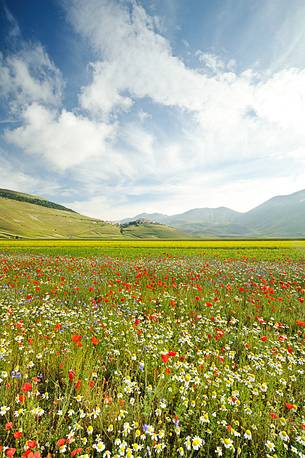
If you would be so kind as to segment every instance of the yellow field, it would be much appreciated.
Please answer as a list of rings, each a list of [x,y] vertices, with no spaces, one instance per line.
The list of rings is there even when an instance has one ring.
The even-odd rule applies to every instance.
[[[305,240],[183,240],[179,241],[175,240],[17,240],[0,240],[0,248],[6,248],[47,247],[55,247],[59,248],[76,247],[88,248],[93,247],[104,248],[114,248],[118,247],[123,248],[135,247],[142,248],[230,248],[305,248]]]

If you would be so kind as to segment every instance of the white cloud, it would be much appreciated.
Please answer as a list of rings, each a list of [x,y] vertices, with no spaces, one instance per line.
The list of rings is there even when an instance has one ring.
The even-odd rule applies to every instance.
[[[120,77],[118,65],[113,65],[109,63],[98,62],[90,65],[93,77],[92,83],[88,86],[82,89],[80,97],[80,104],[82,108],[95,115],[108,115],[115,107],[121,111],[126,111],[132,106],[133,102],[131,98],[120,94],[117,81]]]
[[[107,114],[115,108],[125,109],[130,107],[132,102],[131,97],[150,97],[155,101],[164,105],[193,109],[199,109],[202,105],[201,95],[204,95],[204,88],[206,84],[214,83],[197,72],[187,68],[181,60],[174,56],[168,41],[155,31],[156,20],[147,15],[142,7],[135,3],[131,3],[131,10],[119,3],[106,0],[93,0],[85,1],[76,0],[69,3],[68,14],[77,31],[89,39],[92,45],[104,60],[93,63],[92,68],[93,80],[89,86],[83,88],[80,99],[81,105],[95,114]]]
[[[23,149],[27,154],[40,156],[47,160],[57,168],[61,170],[76,166],[81,163],[91,158],[98,158],[102,159],[105,152],[107,140],[110,138],[114,131],[114,127],[103,123],[93,122],[84,117],[78,116],[71,112],[64,110],[58,114],[38,104],[32,104],[23,112],[23,125],[13,130],[7,130],[4,136],[5,140]]]
[[[195,54],[200,62],[204,65],[205,69],[211,70],[214,73],[223,72],[225,69],[225,65],[223,61],[217,56],[215,54],[209,53],[205,53],[199,50],[195,53]],[[229,66],[230,68],[232,67],[232,63],[231,61]]]
[[[0,178],[1,188],[3,188],[26,192],[32,192],[33,188],[37,183],[36,179],[21,171],[16,169],[9,161],[1,157],[4,152],[0,149],[1,164],[0,171]]]
[[[144,9],[135,2],[127,3],[119,3],[108,0],[73,0],[69,5],[69,17],[77,31],[88,39],[101,59],[92,65],[93,78],[92,83],[82,89],[80,100],[82,106],[94,115],[106,115],[118,108],[127,110],[136,99],[148,97],[158,104],[176,107],[186,110],[192,120],[184,130],[190,156],[196,148],[195,159],[202,163],[262,155],[293,154],[294,150],[305,146],[305,131],[303,127],[305,112],[305,70],[291,68],[283,70],[271,75],[255,73],[250,69],[239,74],[228,70],[228,65],[232,69],[232,61],[225,65],[215,54],[196,52],[211,72],[197,71],[186,66],[178,57],[174,56],[168,41],[157,32],[155,20],[147,15]]]
[[[283,130],[287,129],[291,132],[291,136],[300,135],[304,138],[305,101],[305,69],[302,70],[294,68],[290,68],[276,73],[263,84],[259,85],[254,95],[253,106],[257,113],[258,117],[269,122]]]
[[[57,105],[61,102],[62,84],[62,78],[60,72],[51,60],[41,45],[25,45],[21,51],[15,54],[11,54],[5,57],[0,52],[0,64],[1,68],[0,77],[0,96],[8,100],[11,109],[15,112],[17,112],[28,104],[34,102],[39,102],[52,105]]]
[[[144,121],[152,118],[151,114],[148,113],[141,109],[138,113],[138,117],[141,123],[145,122]]]
[[[52,179],[47,181],[38,176],[34,176],[23,169],[23,162],[14,161],[13,164],[8,158],[8,153],[1,148],[0,149],[1,166],[0,169],[0,187],[3,188],[33,194],[40,195],[53,194],[54,196],[58,195],[63,191],[61,185]]]
[[[21,34],[20,29],[18,23],[10,11],[4,3],[3,7],[4,13],[8,22],[10,26],[9,33],[9,37],[12,39],[14,39],[20,36]]]

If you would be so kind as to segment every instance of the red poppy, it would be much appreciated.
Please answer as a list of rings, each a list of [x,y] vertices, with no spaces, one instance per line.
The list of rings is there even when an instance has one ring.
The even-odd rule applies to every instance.
[[[69,380],[72,381],[75,376],[75,372],[73,370],[69,370],[68,372]]]
[[[61,447],[62,446],[66,443],[66,439],[64,438],[59,439],[56,443],[57,445],[57,446]]]
[[[31,383],[26,383],[22,386],[21,390],[26,393],[31,391],[33,387]]]
[[[287,409],[291,410],[292,409],[296,409],[297,406],[294,404],[289,403],[285,403],[285,405],[287,408]]]
[[[21,438],[23,434],[21,431],[16,431],[14,434],[14,438],[17,440]]]
[[[13,457],[16,451],[16,448],[9,448],[5,451],[6,457],[10,458]]]
[[[37,441],[35,440],[29,440],[25,442],[27,443],[26,444],[28,448],[32,449],[36,447],[37,445]]]
[[[24,403],[26,399],[26,396],[24,395],[20,395],[18,399],[20,403]]]
[[[76,343],[80,342],[82,338],[82,336],[80,335],[74,334],[76,335],[72,335],[71,338],[71,340]]]
[[[76,448],[78,449],[74,449],[70,454],[71,457],[73,457],[78,454],[82,452],[82,448]]]
[[[169,355],[167,354],[162,354],[161,357],[164,363],[166,364],[167,363],[169,359]]]
[[[305,321],[297,320],[296,319],[296,324],[301,327],[305,327]]]
[[[91,339],[92,344],[96,346],[97,345],[98,345],[100,341],[99,342],[99,338],[98,340],[94,335]]]
[[[39,451],[34,451],[34,452],[30,450],[29,449],[26,453],[25,451],[26,455],[24,453],[23,456],[25,455],[26,458],[41,458],[41,455]]]

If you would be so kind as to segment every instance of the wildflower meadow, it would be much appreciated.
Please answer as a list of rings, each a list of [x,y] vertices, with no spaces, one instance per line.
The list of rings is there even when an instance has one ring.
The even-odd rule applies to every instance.
[[[161,248],[153,254],[138,253],[134,256],[120,256],[105,252],[84,255],[35,252],[31,248],[17,252],[3,250],[0,256],[0,452],[3,457],[46,458],[61,456],[84,458],[93,457],[259,457],[305,457],[305,451],[305,265],[303,251],[292,257],[289,250],[282,256],[267,250],[236,253],[226,250],[220,257],[208,250],[190,254]]]

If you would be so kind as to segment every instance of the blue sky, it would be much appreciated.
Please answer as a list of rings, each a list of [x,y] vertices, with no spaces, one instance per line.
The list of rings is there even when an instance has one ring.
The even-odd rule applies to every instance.
[[[172,214],[196,207],[228,206],[243,212],[276,194],[285,194],[305,188],[305,3],[300,0],[142,0],[26,0],[0,0],[0,187],[38,194],[89,215],[106,219],[118,219],[145,211]]]

